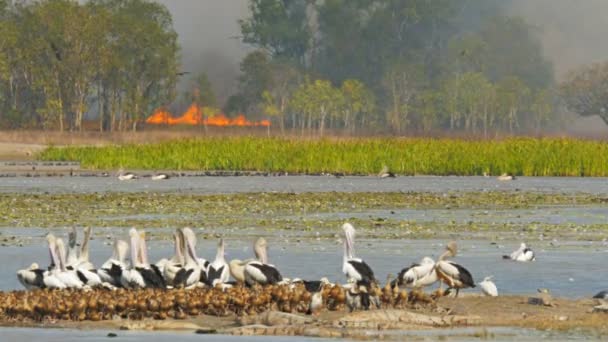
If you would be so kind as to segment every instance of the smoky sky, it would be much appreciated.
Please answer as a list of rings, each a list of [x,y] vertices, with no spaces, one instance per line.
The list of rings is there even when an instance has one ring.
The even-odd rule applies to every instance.
[[[175,28],[179,35],[182,51],[183,70],[194,73],[204,71],[208,74],[221,103],[234,91],[239,70],[238,66],[241,58],[253,48],[243,44],[238,38],[240,34],[237,20],[248,16],[248,0],[157,0],[167,6],[173,15]],[[553,63],[558,81],[569,70],[580,65],[599,61],[608,60],[608,46],[605,41],[608,31],[608,0],[510,0],[510,13],[524,17],[530,24],[536,27],[542,40],[545,54]],[[182,80],[180,88],[185,86]]]
[[[224,102],[228,96],[234,93],[239,70],[239,62],[250,49],[239,40],[240,29],[237,20],[248,16],[248,0],[156,0],[168,7],[173,16],[175,30],[178,34],[181,47],[182,63],[182,70],[190,72],[180,83],[179,88],[187,87],[187,78],[193,76],[197,73],[203,71],[207,73],[217,95],[220,104]]]

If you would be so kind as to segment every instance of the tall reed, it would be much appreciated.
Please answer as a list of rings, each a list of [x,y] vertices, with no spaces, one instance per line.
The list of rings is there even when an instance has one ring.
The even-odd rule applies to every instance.
[[[294,173],[307,173],[338,172],[348,174],[375,174],[386,164],[392,172],[403,175],[473,175],[509,173],[528,176],[608,176],[608,143],[599,141],[564,138],[513,138],[502,140],[478,140],[411,138],[298,139],[290,138],[229,137],[217,137],[198,139],[186,139],[150,144],[135,144],[98,147],[50,147],[36,156],[42,160],[79,160],[84,168],[97,169],[116,169],[121,167],[131,169],[180,170],[228,170],[283,171]]]

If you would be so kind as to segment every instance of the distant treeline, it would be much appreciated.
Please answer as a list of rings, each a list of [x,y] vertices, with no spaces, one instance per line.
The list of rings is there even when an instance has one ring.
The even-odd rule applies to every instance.
[[[69,0],[14,1],[0,0],[0,95],[0,126],[4,128],[38,128],[82,131],[84,115],[90,111],[98,114],[100,130],[132,129],[156,108],[171,101],[174,97],[178,68],[178,46],[171,15],[163,5],[144,0],[90,0],[85,3]]]
[[[498,0],[369,0],[365,1],[335,0],[313,1],[249,0],[251,16],[240,21],[243,41],[258,48],[242,60],[239,92],[230,98],[226,109],[230,112],[263,113],[273,116],[280,127],[298,128],[305,132],[323,133],[325,128],[403,133],[410,131],[458,130],[487,135],[496,132],[534,132],[555,123],[557,94],[553,90],[554,81],[552,65],[543,55],[537,30],[521,18],[508,16]]]
[[[486,137],[504,133],[534,133],[562,126],[565,109],[584,115],[599,115],[608,121],[608,64],[588,66],[571,74],[566,82],[556,86],[552,64],[543,56],[538,28],[520,18],[508,15],[503,0],[249,0],[250,16],[239,21],[242,42],[257,48],[242,59],[237,90],[222,107],[228,116],[243,113],[251,120],[271,118],[273,129],[296,131],[304,135],[323,135],[326,130],[374,134],[448,131]],[[38,128],[82,131],[85,114],[98,118],[98,130],[133,130],[158,108],[177,103],[199,105],[207,113],[216,113],[221,110],[205,72],[189,75],[179,69],[179,48],[170,13],[164,6],[151,0],[58,0],[16,1],[0,0],[0,128]],[[181,75],[189,78],[189,85],[182,94],[176,94],[176,82]]]
[[[51,147],[37,156],[41,160],[80,161],[83,168],[108,170],[122,168],[131,169],[166,170],[239,170],[319,174],[324,173],[340,173],[352,175],[376,175],[386,166],[388,170],[400,175],[499,175],[503,173],[528,176],[608,176],[608,143],[597,141],[546,138],[542,139],[524,138],[512,138],[501,140],[478,140],[411,138],[348,138],[344,139],[225,137],[185,139],[152,144],[134,144],[97,147]]]

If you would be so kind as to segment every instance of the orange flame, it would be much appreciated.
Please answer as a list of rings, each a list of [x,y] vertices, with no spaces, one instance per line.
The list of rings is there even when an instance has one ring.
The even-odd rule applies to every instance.
[[[224,114],[220,113],[204,118],[202,109],[194,104],[193,103],[181,117],[175,118],[167,111],[161,108],[158,110],[146,120],[147,124],[187,125],[197,125],[204,124],[210,126],[215,126],[224,127],[228,126],[247,127],[257,127],[255,126],[267,127],[271,126],[270,120],[264,120],[252,122],[246,119],[244,115],[241,114],[234,118],[227,118]]]

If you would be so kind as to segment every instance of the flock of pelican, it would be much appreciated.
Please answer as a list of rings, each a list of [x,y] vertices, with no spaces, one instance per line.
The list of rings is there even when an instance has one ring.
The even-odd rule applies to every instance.
[[[209,261],[199,257],[196,250],[196,234],[189,228],[178,229],[173,233],[174,255],[151,264],[148,259],[145,232],[133,228],[129,230],[129,241],[115,240],[111,257],[97,268],[90,262],[88,247],[92,229],[86,227],[81,247],[77,249],[77,233],[74,228],[69,232],[67,250],[62,238],[50,234],[46,236],[50,258],[50,267],[43,269],[35,262],[29,268],[17,271],[17,277],[26,289],[82,289],[103,288],[111,290],[121,289],[176,289],[215,288],[224,291],[235,286],[255,287],[259,286],[303,284],[310,295],[310,305],[313,309],[324,305],[321,290],[326,286],[335,286],[325,277],[319,280],[307,281],[298,278],[290,279],[283,277],[277,267],[269,262],[265,238],[258,238],[254,245],[254,257],[246,260],[232,260],[228,263],[225,258],[225,242],[219,239],[215,260]],[[399,293],[400,289],[409,288],[418,296],[424,288],[439,282],[440,286],[435,296],[441,296],[455,290],[455,297],[463,289],[476,287],[473,277],[465,267],[450,260],[458,254],[456,242],[449,242],[445,251],[436,261],[429,257],[402,269],[394,280],[390,274],[385,287],[394,293],[395,298],[404,295]],[[339,286],[344,290],[347,305],[351,310],[369,309],[371,305],[380,306],[379,283],[370,266],[362,259],[355,256],[355,229],[349,222],[342,225],[344,236],[344,252],[342,270],[346,277],[347,283]],[[522,243],[519,249],[503,258],[521,262],[536,260],[533,251]],[[489,276],[479,283],[483,293],[489,296],[497,296],[499,292]],[[443,292],[442,284],[449,288]]]

